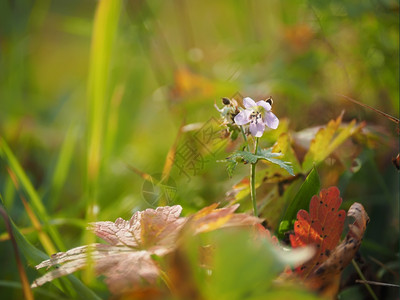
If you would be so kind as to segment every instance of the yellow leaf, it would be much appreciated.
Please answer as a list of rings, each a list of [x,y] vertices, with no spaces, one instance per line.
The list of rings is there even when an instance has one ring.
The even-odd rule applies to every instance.
[[[332,120],[328,123],[326,127],[319,130],[314,138],[311,142],[310,147],[304,159],[302,166],[304,172],[308,172],[312,167],[314,163],[317,164],[324,160],[338,147],[347,139],[363,128],[365,125],[364,123],[356,124],[355,120],[351,121],[349,124],[342,128],[340,127],[342,120],[343,112],[336,120]]]

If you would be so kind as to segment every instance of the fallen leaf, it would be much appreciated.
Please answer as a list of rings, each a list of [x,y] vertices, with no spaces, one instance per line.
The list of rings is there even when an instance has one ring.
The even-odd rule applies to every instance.
[[[129,221],[119,218],[114,222],[105,221],[92,223],[89,228],[98,236],[110,244],[94,244],[78,247],[65,252],[61,252],[54,255],[49,259],[36,266],[37,269],[63,264],[56,269],[35,280],[31,287],[36,287],[54,279],[74,272],[87,266],[89,252],[91,258],[95,263],[96,273],[107,276],[105,280],[111,292],[118,294],[132,289],[136,286],[140,286],[144,282],[154,284],[159,275],[159,269],[151,257],[155,254],[160,256],[168,253],[174,249],[177,236],[182,226],[186,222],[186,218],[179,217],[182,210],[181,205],[160,207],[155,210],[149,209],[135,213]]]
[[[257,234],[256,237],[260,237],[265,238],[273,244],[275,245],[279,245],[279,241],[277,237],[275,235],[271,235],[270,231],[260,224],[256,224],[255,226],[255,230]]]
[[[300,210],[297,215],[297,221],[295,222],[294,229],[295,234],[290,236],[291,243],[294,248],[312,245],[316,246],[316,252],[312,259],[296,269],[297,276],[301,278],[306,286],[329,298],[334,298],[337,294],[341,272],[351,261],[361,245],[362,237],[366,228],[369,218],[362,205],[358,203],[354,203],[348,211],[347,216],[355,219],[354,223],[349,225],[349,231],[345,239],[338,245],[343,228],[344,221],[346,216],[344,210],[338,210],[342,202],[339,190],[335,187],[331,187],[320,192],[319,196],[313,196],[310,204],[309,213],[304,210]]]
[[[311,274],[314,270],[321,262],[336,246],[340,239],[346,215],[344,210],[338,211],[342,201],[339,191],[335,186],[321,191],[319,196],[313,196],[310,203],[309,213],[304,210],[300,210],[297,215],[297,220],[294,225],[295,235],[290,235],[291,246],[295,248],[307,245],[314,245],[317,249],[316,255],[312,260],[305,264],[297,271],[304,278]]]
[[[355,255],[359,248],[361,244],[363,235],[366,229],[366,227],[369,221],[369,218],[363,206],[359,203],[354,203],[349,209],[347,216],[355,219],[354,223],[348,225],[349,227],[349,231],[344,240],[334,250],[325,262],[314,271],[313,277],[317,276],[321,279],[326,279],[333,274],[337,274],[341,272],[351,261]]]
[[[181,230],[188,232],[192,235],[227,227],[251,226],[263,220],[246,214],[234,214],[239,205],[217,209],[218,204],[213,204],[188,218],[180,216],[182,209],[180,205],[160,207],[156,209],[148,209],[135,213],[129,221],[119,218],[114,222],[107,221],[91,223],[89,229],[109,244],[102,244],[97,243],[74,248],[65,252],[60,252],[36,266],[37,269],[57,266],[57,268],[47,273],[33,282],[32,287],[36,287],[59,277],[70,274],[80,269],[87,267],[89,254],[97,274],[106,276],[105,281],[113,294],[125,294],[130,293],[134,290],[142,290],[144,285],[154,286],[160,275],[159,265],[153,260],[152,255],[163,256],[176,249]]]
[[[118,218],[115,222],[105,221],[92,223],[89,228],[99,237],[112,245],[123,245],[137,249],[153,249],[158,247],[162,249],[168,248],[176,238],[179,231],[187,219],[179,217],[183,208],[180,205],[160,207],[156,209],[148,209],[135,213],[129,221]],[[158,251],[156,254],[161,255]]]

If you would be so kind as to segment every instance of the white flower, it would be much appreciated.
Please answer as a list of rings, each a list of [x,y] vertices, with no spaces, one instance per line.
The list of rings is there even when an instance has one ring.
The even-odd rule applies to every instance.
[[[265,129],[265,125],[272,129],[276,129],[279,124],[279,120],[271,111],[271,105],[263,100],[256,102],[252,99],[246,96],[243,100],[244,107],[247,109],[241,111],[240,113],[235,116],[234,120],[237,125],[244,125],[250,122],[249,129],[251,134],[256,137],[261,137]]]

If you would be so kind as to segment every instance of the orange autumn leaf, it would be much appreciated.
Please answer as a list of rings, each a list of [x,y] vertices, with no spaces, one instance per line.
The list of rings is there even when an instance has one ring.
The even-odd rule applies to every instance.
[[[277,246],[279,245],[279,241],[277,237],[274,235],[272,235],[270,231],[260,224],[257,224],[253,227],[255,227],[256,235],[258,237],[264,238],[271,242],[272,244]]]
[[[344,240],[339,244],[345,218],[346,217],[344,210],[338,210],[342,202],[339,190],[335,187],[331,187],[320,192],[319,196],[314,196],[310,203],[309,213],[303,210],[298,212],[296,221],[294,227],[295,234],[289,237],[293,248],[311,245],[315,245],[316,249],[316,253],[312,259],[296,269],[297,276],[303,279],[304,284],[313,290],[317,291],[322,295],[329,298],[335,298],[338,290],[340,275],[343,270],[351,261],[360,247],[363,235],[369,222],[369,218],[363,206],[359,203],[353,203],[346,216],[355,219],[353,223],[348,225],[349,231]]]
[[[314,258],[296,270],[304,279],[315,270],[337,245],[340,239],[346,215],[344,210],[338,210],[342,202],[340,196],[340,192],[335,186],[320,192],[319,196],[313,196],[310,203],[309,213],[304,210],[300,210],[297,215],[297,220],[294,225],[295,235],[290,235],[290,240],[293,248],[309,245],[315,245],[316,251]]]
[[[369,218],[363,207],[360,203],[354,203],[349,209],[347,216],[355,219],[354,222],[349,225],[349,231],[345,238],[335,249],[322,265],[317,268],[313,275],[325,280],[330,276],[334,274],[339,274],[351,261],[360,247],[363,235],[369,222]]]

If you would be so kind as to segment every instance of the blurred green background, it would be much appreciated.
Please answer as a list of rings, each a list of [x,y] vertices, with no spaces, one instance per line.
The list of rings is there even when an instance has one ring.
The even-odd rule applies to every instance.
[[[360,159],[363,163],[360,170],[349,178],[344,173],[327,182],[338,184],[347,207],[355,201],[362,202],[371,219],[362,249],[365,257],[372,256],[386,266],[371,263],[368,272],[380,275],[379,280],[392,282],[399,279],[387,271],[386,264],[398,274],[398,173],[391,161],[398,154],[398,131],[396,124],[371,111],[337,96],[343,94],[397,117],[399,109],[399,3],[391,0],[347,1],[209,1],[172,0],[122,1],[119,7],[110,8],[108,22],[97,28],[104,45],[92,41],[97,1],[40,1],[0,1],[0,135],[10,148],[36,190],[49,216],[49,222],[57,228],[67,249],[83,244],[88,238],[84,236],[86,220],[114,220],[118,217],[129,219],[133,212],[151,206],[142,193],[144,181],[131,167],[148,174],[162,173],[168,152],[174,144],[182,123],[197,128],[220,115],[213,106],[215,102],[221,107],[220,97],[247,96],[257,100],[272,96],[274,100],[274,113],[282,120],[287,119],[291,132],[325,124],[345,110],[344,121],[367,121],[367,129],[380,138],[376,144],[362,152]],[[247,169],[239,167],[233,178],[229,178],[224,165],[217,161],[228,157],[227,152],[223,149],[211,154],[205,154],[203,163],[187,178],[176,166],[172,166],[171,177],[174,181],[173,203],[183,205],[185,215],[212,203],[223,201],[228,190],[248,173]],[[3,151],[0,172],[0,189],[7,212],[31,243],[41,249],[38,235],[32,226],[8,171],[10,163]],[[0,222],[2,237],[0,252],[1,270],[1,294],[4,299],[20,299],[23,293],[10,283],[19,281],[11,244],[7,238],[4,222]],[[361,287],[346,290],[348,295],[362,297]],[[30,267],[27,274],[31,282],[39,274]],[[329,176],[329,165],[320,168]],[[185,142],[181,137],[177,143],[178,149]],[[382,295],[393,295],[393,291],[384,291]],[[270,146],[273,142],[265,141],[263,146]],[[94,286],[101,293],[105,287]],[[22,189],[29,201],[29,193]]]

